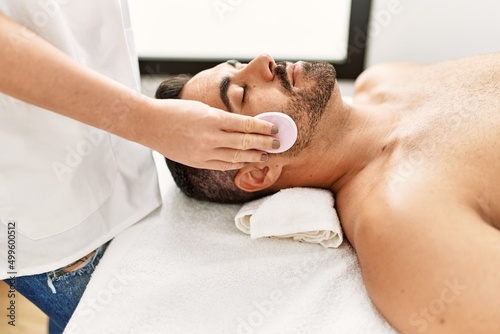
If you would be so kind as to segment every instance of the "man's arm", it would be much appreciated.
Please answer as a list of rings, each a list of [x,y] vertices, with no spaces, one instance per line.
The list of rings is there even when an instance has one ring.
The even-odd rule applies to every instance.
[[[156,150],[169,158],[197,167],[221,169],[240,168],[245,161],[252,162],[260,161],[262,153],[254,150],[239,151],[252,148],[272,148],[273,137],[259,134],[271,134],[272,123],[239,115],[232,115],[195,101],[156,100],[140,94],[104,76],[81,65],[44,40],[4,15],[0,12],[0,91],[28,103],[44,108],[144,145]]]
[[[452,197],[443,197],[421,189],[412,189],[409,193],[418,195],[393,196],[391,200],[384,200],[382,196],[368,200],[362,209],[364,213],[355,231],[354,244],[359,258],[366,287],[375,305],[394,327],[404,333],[500,333],[500,323],[498,312],[500,305],[500,272],[497,267],[500,262],[500,232],[483,221],[475,211]]]

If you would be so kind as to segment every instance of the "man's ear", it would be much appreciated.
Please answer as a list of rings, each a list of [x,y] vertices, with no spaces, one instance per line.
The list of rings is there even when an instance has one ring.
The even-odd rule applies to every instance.
[[[282,168],[279,166],[275,166],[271,167],[267,166],[250,165],[242,168],[238,173],[235,178],[235,182],[236,186],[242,190],[249,192],[253,192],[265,189],[273,185],[278,179],[281,174]]]

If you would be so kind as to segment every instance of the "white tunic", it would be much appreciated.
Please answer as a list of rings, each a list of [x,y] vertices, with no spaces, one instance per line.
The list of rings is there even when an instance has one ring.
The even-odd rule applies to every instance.
[[[0,94],[0,280],[10,276],[13,271],[18,276],[47,272],[69,264],[90,252],[151,212],[161,204],[156,171],[151,151],[147,148],[57,114]],[[126,0],[0,0],[0,11],[33,31],[82,64],[134,89],[140,90],[139,72]],[[16,226],[15,240],[9,242],[16,245],[14,267],[8,266],[8,227]],[[115,110],[126,107],[123,101],[116,101]],[[26,31],[23,37],[26,43],[30,42],[30,34]]]

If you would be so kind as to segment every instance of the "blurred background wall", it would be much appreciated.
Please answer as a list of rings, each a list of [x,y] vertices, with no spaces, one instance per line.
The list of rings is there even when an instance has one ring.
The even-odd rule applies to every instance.
[[[483,53],[500,52],[500,0],[372,0],[372,5],[366,62],[366,66],[383,62],[398,61],[411,61],[425,63],[431,63],[454,58]]]

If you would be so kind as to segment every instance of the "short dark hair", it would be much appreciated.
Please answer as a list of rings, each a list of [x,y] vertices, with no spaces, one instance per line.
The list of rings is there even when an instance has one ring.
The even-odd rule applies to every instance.
[[[237,170],[225,171],[219,171],[194,168],[169,159],[165,158],[168,167],[176,184],[184,194],[195,199],[221,203],[242,203],[259,198],[272,193],[269,189],[255,192],[247,192],[240,189],[235,185],[234,180],[238,172]],[[159,86],[154,96],[158,99],[180,99],[185,84],[190,80],[192,76],[184,74],[185,75],[169,76]]]

